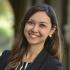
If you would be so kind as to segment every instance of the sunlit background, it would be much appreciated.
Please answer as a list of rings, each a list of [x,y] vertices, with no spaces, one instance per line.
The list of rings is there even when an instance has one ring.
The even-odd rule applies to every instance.
[[[11,6],[7,0],[0,0],[0,55],[2,51],[8,49],[10,49],[12,45],[12,42],[13,38],[12,40],[14,33],[13,27],[14,23],[14,14]]]
[[[49,4],[53,7],[56,12],[56,14],[58,18],[58,22],[60,25],[61,30],[63,37],[64,45],[61,47],[63,51],[62,52],[61,54],[63,54],[62,63],[63,61],[63,67],[64,69],[62,70],[70,70],[70,0],[0,0],[0,56],[4,50],[11,49],[13,41],[14,33],[15,35],[17,31],[17,27],[20,21],[24,15],[27,10],[33,5],[37,4],[38,3],[45,3]],[[16,29],[13,29],[13,25],[15,28]]]

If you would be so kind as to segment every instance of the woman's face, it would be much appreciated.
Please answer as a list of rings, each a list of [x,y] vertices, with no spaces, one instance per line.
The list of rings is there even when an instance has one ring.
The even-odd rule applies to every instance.
[[[39,44],[44,43],[48,36],[48,35],[53,34],[52,26],[51,21],[48,15],[44,12],[40,11],[41,12],[38,12],[32,15],[27,22],[24,29],[24,34],[29,44]]]

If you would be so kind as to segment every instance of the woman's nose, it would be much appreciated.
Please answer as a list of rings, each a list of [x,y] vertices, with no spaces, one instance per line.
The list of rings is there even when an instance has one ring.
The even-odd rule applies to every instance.
[[[39,26],[37,25],[35,25],[32,29],[33,32],[38,32],[39,30]]]

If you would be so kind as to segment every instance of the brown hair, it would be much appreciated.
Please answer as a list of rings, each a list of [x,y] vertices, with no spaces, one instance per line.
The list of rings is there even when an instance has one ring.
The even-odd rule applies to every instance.
[[[23,32],[24,30],[25,25],[29,18],[34,14],[39,11],[43,11],[47,13],[47,14],[50,18],[51,19],[52,27],[56,26],[56,28],[55,32],[52,37],[51,39],[49,36],[47,40],[46,40],[44,45],[46,46],[48,42],[49,47],[48,45],[47,51],[48,51],[50,55],[55,56],[56,56],[56,55],[58,52],[59,46],[60,48],[60,44],[59,40],[60,40],[59,32],[58,29],[59,31],[58,26],[56,15],[52,7],[46,4],[40,4],[42,5],[38,5],[31,7],[31,9],[25,14],[24,19],[23,17],[17,28],[17,31],[14,41],[13,49],[12,47],[11,53],[8,60],[5,70],[11,70],[15,68],[19,62],[20,61],[21,61],[23,56],[27,51],[28,47],[27,46],[28,43],[25,37]]]

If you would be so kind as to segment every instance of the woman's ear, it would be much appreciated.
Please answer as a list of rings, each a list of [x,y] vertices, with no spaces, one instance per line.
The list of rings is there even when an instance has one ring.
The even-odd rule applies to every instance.
[[[54,33],[56,29],[56,25],[55,27],[51,28],[49,35],[49,37],[53,37],[52,36]]]

